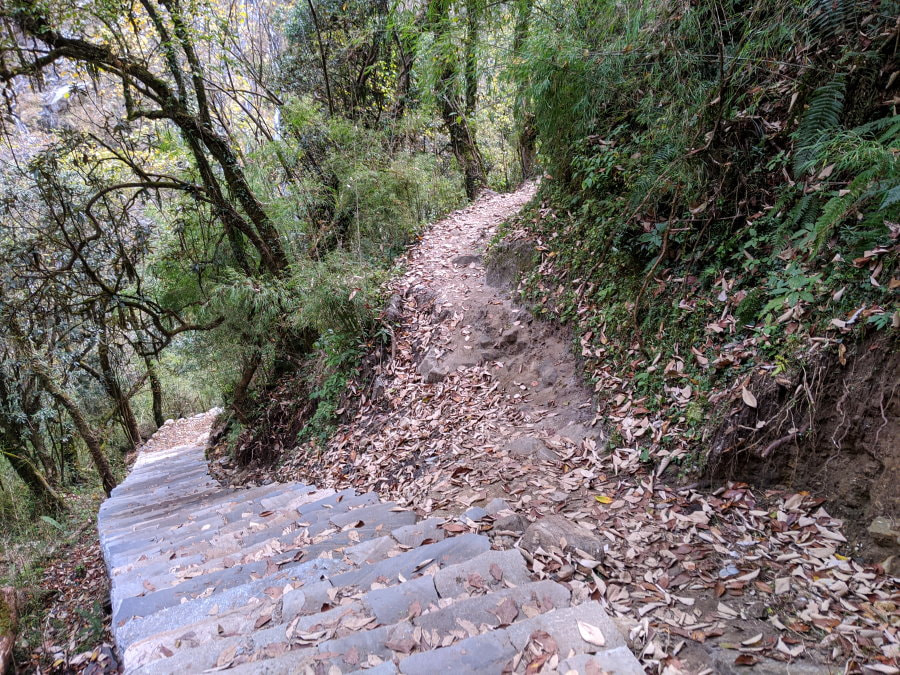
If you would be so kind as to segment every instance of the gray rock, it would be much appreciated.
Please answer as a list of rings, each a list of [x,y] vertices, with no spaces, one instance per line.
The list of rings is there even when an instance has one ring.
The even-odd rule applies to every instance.
[[[873,520],[868,529],[868,533],[873,540],[880,545],[890,549],[897,548],[900,544],[900,530],[889,517],[878,517]]]
[[[499,498],[495,498],[485,505],[484,509],[488,514],[493,516],[502,511],[509,511],[511,510],[508,503],[504,500]]]
[[[418,367],[418,371],[425,383],[431,384],[443,381],[448,376],[448,369],[438,361],[438,360],[430,351],[422,360]]]
[[[535,437],[529,436],[524,436],[509,441],[502,449],[514,457],[533,459],[538,458],[553,461],[559,460],[557,454],[545,445],[543,441]]]
[[[455,266],[460,267],[467,267],[472,264],[481,262],[482,258],[480,255],[460,255],[453,259],[452,262]]]
[[[596,560],[601,560],[604,554],[605,546],[604,541],[588,530],[561,515],[551,515],[542,518],[531,524],[525,531],[521,546],[532,553],[539,547],[546,550],[555,547],[574,554],[576,549],[580,549]]]
[[[521,514],[513,513],[512,514],[496,517],[493,523],[493,532],[510,532],[519,533],[524,532],[528,525],[527,520]]]
[[[473,522],[477,522],[480,521],[489,515],[486,509],[481,507],[473,506],[463,513],[463,518]]]

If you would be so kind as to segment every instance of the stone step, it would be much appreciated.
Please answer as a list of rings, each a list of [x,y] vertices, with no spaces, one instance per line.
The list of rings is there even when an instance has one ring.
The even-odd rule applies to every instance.
[[[114,528],[126,528],[133,522],[141,522],[140,519],[162,523],[166,517],[171,518],[174,512],[192,505],[199,500],[200,506],[198,510],[207,510],[217,503],[231,499],[249,501],[269,495],[278,495],[294,490],[295,483],[271,483],[266,485],[248,489],[224,488],[217,484],[213,486],[203,486],[203,491],[209,495],[203,500],[199,491],[188,495],[177,495],[171,498],[155,499],[149,502],[143,500],[139,502],[131,498],[114,501],[111,505],[106,501],[100,512],[105,519],[112,515],[115,519],[110,521]]]
[[[401,660],[397,669],[406,675],[431,675],[435,673],[498,673],[519,654],[524,653],[534,633],[540,631],[547,633],[555,641],[561,659],[568,659],[579,655],[598,654],[625,648],[624,640],[612,621],[596,601],[572,607],[559,609],[511,624],[507,627],[462,640],[449,646],[411,655]],[[615,657],[619,668],[612,673],[627,675],[644,672],[636,658],[628,652],[629,659],[617,650]],[[579,621],[600,629],[605,639],[605,644],[601,646],[584,641],[577,626]],[[521,665],[521,672],[525,670],[526,663]]]
[[[300,506],[297,510],[297,524],[298,528],[310,522],[327,521],[333,513],[342,512],[355,506],[371,504],[377,500],[377,496],[371,493],[358,496],[349,489]],[[186,564],[193,564],[197,555],[202,555],[202,560],[211,561],[225,558],[246,547],[252,547],[254,541],[265,537],[258,534],[244,537],[232,537],[228,540],[214,544],[186,547],[176,552],[173,561],[184,559],[190,561]],[[164,563],[171,559],[167,556],[158,556],[154,558],[139,559],[114,570],[116,574],[135,571],[139,569],[143,572],[146,567],[162,558]]]
[[[120,649],[124,649],[134,641],[173,626],[182,626],[204,619],[215,605],[220,612],[242,605],[256,592],[272,587],[285,587],[288,583],[298,589],[297,583],[311,584],[315,581],[325,581],[345,594],[367,590],[380,579],[385,584],[399,582],[400,577],[409,578],[427,565],[445,566],[463,561],[490,547],[487,537],[470,534],[416,548],[388,559],[359,566],[345,556],[339,561],[323,558],[285,565],[275,572],[253,580],[246,574],[242,577],[230,577],[221,589],[209,584],[201,577],[187,585],[153,592],[141,597],[124,599],[114,611],[112,619],[113,630]],[[357,545],[369,549],[368,541]],[[218,603],[211,602],[214,593]]]
[[[205,548],[220,541],[243,537],[255,532],[278,530],[298,518],[297,507],[319,499],[316,492],[295,492],[285,494],[284,505],[273,510],[265,499],[251,506],[237,503],[221,513],[212,513],[198,521],[189,521],[186,513],[183,524],[152,530],[150,534],[143,531],[132,537],[124,537],[109,543],[103,542],[104,552],[115,568],[119,567],[122,561],[152,555],[175,556],[197,552],[198,546]],[[246,517],[229,518],[227,514],[235,510]]]
[[[252,603],[233,610],[135,643],[125,651],[124,662],[126,668],[148,665],[151,658],[159,659],[169,652],[175,653],[186,639],[199,643],[185,659],[147,669],[147,672],[178,672],[181,663],[201,662],[212,668],[221,652],[233,646],[243,655],[258,655],[271,644],[285,641],[285,626],[298,617],[302,617],[293,630],[306,633],[318,623],[326,623],[334,617],[333,610],[318,612],[322,600],[337,599],[338,595],[329,582],[322,582],[322,587],[315,589],[302,587],[279,595],[280,611],[276,600]],[[418,602],[419,611],[427,611],[457,596],[438,595],[437,587],[464,597],[473,591],[523,588],[530,583],[525,561],[517,551],[488,551],[474,558],[396,585],[371,590],[341,607],[364,618],[373,617],[376,624],[390,625],[401,621],[410,615],[412,607]],[[458,585],[456,579],[471,579],[477,583],[478,588]],[[257,623],[267,616],[273,617],[263,631],[256,631]],[[472,576],[481,577],[481,571],[485,574],[483,583]],[[430,618],[423,621],[435,621],[435,616],[426,613]]]
[[[273,484],[246,490],[219,487],[209,476],[203,448],[183,446],[165,451],[140,454],[129,477],[101,507],[98,520],[102,551],[111,576],[112,629],[125,673],[176,674],[226,669],[233,673],[362,672],[373,674],[441,672],[478,673],[523,672],[531,660],[526,653],[533,634],[546,635],[558,645],[558,660],[563,672],[593,673],[599,669],[629,675],[643,671],[614,625],[596,602],[572,607],[570,592],[563,584],[532,580],[524,558],[517,550],[492,550],[489,538],[471,532],[448,538],[441,518],[418,519],[412,511],[379,500],[376,494],[323,490],[299,483]],[[603,646],[582,640],[577,621],[589,622],[606,637]],[[483,512],[487,507],[468,511],[470,521]]]
[[[289,487],[271,485],[264,488],[245,491],[224,491],[220,488],[212,491],[207,491],[161,503],[159,508],[139,510],[133,513],[126,514],[113,520],[105,518],[103,522],[110,522],[110,527],[104,532],[105,540],[112,541],[116,539],[129,536],[138,528],[145,530],[184,522],[186,512],[197,520],[215,513],[228,504],[246,503],[251,504],[264,497],[284,494],[292,491]]]

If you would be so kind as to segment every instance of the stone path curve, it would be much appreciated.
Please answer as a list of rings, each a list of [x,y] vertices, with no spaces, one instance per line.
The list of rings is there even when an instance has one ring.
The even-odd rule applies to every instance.
[[[201,438],[190,445],[141,451],[128,477],[101,507],[98,524],[101,545],[111,581],[113,631],[125,672],[143,675],[227,670],[232,673],[343,673],[365,671],[372,674],[497,673],[547,672],[630,675],[644,672],[614,624],[595,601],[572,606],[570,590],[562,583],[533,580],[518,550],[492,550],[489,538],[471,532],[452,536],[440,518],[420,519],[411,511],[380,500],[376,494],[316,488],[298,483],[277,483],[250,489],[223,488],[210,477]]]

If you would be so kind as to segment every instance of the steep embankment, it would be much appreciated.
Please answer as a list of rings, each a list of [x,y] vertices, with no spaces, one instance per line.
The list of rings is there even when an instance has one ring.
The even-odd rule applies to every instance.
[[[578,383],[578,365],[570,352],[571,335],[535,319],[490,284],[482,255],[498,226],[532,196],[532,187],[511,195],[489,195],[431,227],[407,257],[386,313],[393,330],[392,350],[375,368],[374,380],[353,390],[358,408],[324,448],[309,443],[286,454],[278,476],[309,481],[324,487],[373,489],[424,515],[465,513],[453,530],[468,529],[492,534],[496,545],[522,548],[535,575],[586,588],[614,615],[648,668],[672,672],[729,671],[736,665],[758,664],[766,672],[780,672],[784,663],[818,672],[842,671],[847,664],[867,663],[891,673],[896,659],[895,584],[880,569],[848,558],[841,523],[822,507],[824,496],[785,489],[755,491],[745,484],[723,485],[711,492],[668,484],[657,478],[664,465],[646,464],[635,444],[606,441],[605,427],[623,416],[597,406],[590,391]],[[639,400],[600,397],[603,405],[630,409],[634,419],[644,419]],[[508,501],[514,513],[497,518],[480,508],[499,495]],[[649,423],[632,429],[632,438],[663,431]]]

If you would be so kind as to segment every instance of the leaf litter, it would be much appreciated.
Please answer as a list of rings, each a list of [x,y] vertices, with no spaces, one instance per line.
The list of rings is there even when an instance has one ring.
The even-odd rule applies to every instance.
[[[534,195],[531,185],[509,195],[490,194],[432,226],[410,250],[389,289],[400,308],[394,324],[392,354],[375,368],[374,383],[351,384],[357,408],[324,447],[311,442],[285,457],[277,475],[284,480],[303,479],[327,487],[374,490],[424,515],[454,516],[498,497],[530,522],[555,513],[580,524],[602,542],[603,556],[574,553],[565,546],[522,551],[537,576],[566,582],[576,596],[599,600],[626,633],[630,646],[651,673],[716,671],[713,652],[732,665],[797,661],[836,665],[848,672],[900,673],[900,595],[895,581],[878,566],[864,564],[842,554],[842,521],[829,515],[816,495],[779,490],[754,491],[744,483],[729,483],[710,492],[663,482],[658,476],[688,447],[677,427],[647,411],[629,383],[608,368],[595,372],[596,392],[559,388],[531,378],[522,363],[554,347],[569,352],[566,336],[530,320],[523,311],[506,329],[519,333],[513,344],[525,346],[514,358],[500,350],[489,359],[423,373],[422,361],[430,357],[452,361],[478,340],[477,312],[498,312],[510,306],[508,298],[485,284],[481,254],[498,227]],[[737,343],[713,361],[693,348],[690,356],[703,366],[716,368],[748,357]],[[755,408],[758,402],[744,380],[711,395]],[[461,519],[443,526],[451,534],[472,530],[492,533],[492,519]],[[536,643],[516,659],[541,669],[557,656]],[[685,406],[694,394],[690,387],[669,386],[670,406]],[[548,452],[514,453],[509,441],[527,436]],[[575,419],[592,434],[573,439],[560,432]],[[597,645],[604,637],[596,627],[578,626],[586,640]],[[494,537],[497,547],[521,544],[513,531]],[[661,367],[676,380],[684,363],[675,359]],[[604,448],[604,433],[614,430],[624,442]],[[641,455],[652,447],[655,469]],[[728,330],[727,317],[709,330]],[[588,335],[582,342],[582,356],[592,348]],[[664,435],[679,441],[666,447],[659,443]]]

